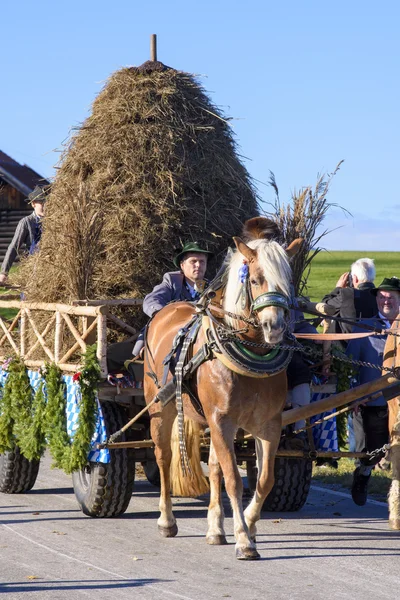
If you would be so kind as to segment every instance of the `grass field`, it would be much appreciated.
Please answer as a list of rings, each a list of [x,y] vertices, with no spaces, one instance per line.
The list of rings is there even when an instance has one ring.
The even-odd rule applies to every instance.
[[[350,270],[351,265],[355,260],[366,257],[374,259],[377,273],[376,282],[378,284],[386,277],[396,276],[400,278],[400,252],[370,252],[336,251],[334,252],[322,251],[314,258],[307,288],[307,294],[312,301],[320,301],[325,294],[333,290],[340,275],[345,272]]]

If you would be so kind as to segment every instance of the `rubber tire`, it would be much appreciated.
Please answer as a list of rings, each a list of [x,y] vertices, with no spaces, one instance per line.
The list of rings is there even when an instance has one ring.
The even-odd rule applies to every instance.
[[[24,493],[32,489],[36,481],[39,469],[40,460],[36,460],[30,461],[21,454],[19,447],[16,446],[13,451],[7,451],[3,454],[0,454],[0,492],[12,494]]]
[[[149,483],[158,488],[162,487],[161,486],[160,472],[156,460],[149,460],[142,463],[143,468],[147,479]]]
[[[304,505],[307,499],[311,483],[312,475],[312,460],[308,459],[276,457],[275,462],[275,482],[273,487],[263,504],[262,511],[277,512],[292,512],[299,511]],[[257,468],[255,462],[247,462],[247,471],[248,485],[252,493],[255,491],[257,476]],[[297,438],[283,438],[280,445],[280,449],[304,449],[304,440]]]
[[[124,513],[127,509],[132,496],[135,474],[135,464],[132,449],[110,450],[110,463],[88,462],[85,468],[72,474],[72,479],[75,495],[82,512],[87,516],[101,518],[115,517]],[[105,402],[101,404],[107,435],[114,433],[127,423],[128,417],[123,407],[111,402]],[[126,441],[128,437],[124,434],[119,441]]]

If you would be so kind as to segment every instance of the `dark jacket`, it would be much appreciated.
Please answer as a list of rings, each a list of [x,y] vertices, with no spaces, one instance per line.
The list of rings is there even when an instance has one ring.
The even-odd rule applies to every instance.
[[[331,293],[326,295],[321,301],[336,309],[336,311],[333,316],[340,317],[351,320],[373,318],[377,313],[376,297],[369,292],[375,287],[373,283],[369,282],[365,282],[360,284],[358,288],[335,288]],[[336,333],[351,333],[353,330],[353,325],[339,322],[335,322]]]
[[[21,250],[26,250],[27,253],[37,240],[37,225],[38,219],[34,211],[32,214],[20,220],[17,226],[12,240],[8,248],[1,267],[1,273],[8,273],[11,267]]]
[[[143,311],[150,317],[152,317],[154,313],[160,310],[170,302],[179,300],[186,301],[191,301],[193,300],[188,289],[184,284],[184,276],[182,272],[178,271],[174,272],[169,272],[165,274],[161,283],[155,286],[151,293],[145,296],[143,303]]]
[[[310,368],[306,361],[305,361],[302,353],[295,351],[289,364],[287,370],[287,377],[289,390],[297,386],[306,383],[310,383],[312,376]],[[290,320],[291,330],[295,333],[317,333],[316,329],[312,324],[305,320],[303,312],[298,308],[290,309]],[[294,291],[293,289],[292,304],[297,307],[297,300],[294,296]]]
[[[346,355],[358,361],[368,362],[377,365],[382,366],[383,362],[383,356],[387,335],[377,336],[371,335],[369,337],[354,339],[349,342],[346,351]],[[371,367],[363,366],[357,368],[357,384],[363,384],[374,380],[382,376],[382,371]],[[374,318],[366,319],[359,324],[361,325],[364,323],[379,329],[388,329],[384,321],[375,316]],[[381,393],[378,398],[368,402],[367,406],[386,406],[386,401]],[[360,327],[356,327],[352,332],[357,333],[370,330]]]

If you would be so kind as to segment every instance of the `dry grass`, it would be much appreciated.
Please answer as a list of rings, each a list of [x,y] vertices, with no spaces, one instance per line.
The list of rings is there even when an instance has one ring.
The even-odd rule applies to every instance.
[[[93,104],[92,114],[71,138],[62,157],[47,205],[45,225],[39,252],[24,261],[19,272],[19,279],[25,289],[27,299],[51,302],[90,298],[143,297],[162,277],[163,273],[173,269],[172,260],[175,249],[187,241],[196,241],[216,253],[215,264],[219,263],[232,237],[240,232],[243,222],[258,213],[258,199],[249,174],[236,155],[236,146],[228,121],[212,103],[194,77],[156,62],[121,70],[113,74]]]
[[[306,292],[307,280],[310,273],[312,260],[322,249],[319,245],[322,239],[328,233],[327,229],[321,232],[318,231],[331,206],[337,206],[327,201],[327,196],[332,179],[339,169],[343,161],[340,161],[333,172],[328,175],[322,175],[318,177],[315,187],[307,186],[298,192],[294,191],[290,202],[286,205],[281,203],[279,196],[279,191],[273,173],[270,174],[270,185],[275,189],[275,200],[272,213],[265,213],[278,224],[282,237],[281,242],[287,247],[295,238],[303,238],[304,242],[300,250],[291,261],[296,296],[302,296]]]

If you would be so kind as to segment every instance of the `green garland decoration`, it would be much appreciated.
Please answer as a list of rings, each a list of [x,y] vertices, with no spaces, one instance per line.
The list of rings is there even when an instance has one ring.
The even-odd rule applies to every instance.
[[[19,359],[13,359],[8,366],[9,373],[3,392],[0,396],[0,453],[11,450],[17,444],[23,455],[29,460],[39,460],[45,449],[47,443],[54,462],[52,466],[61,468],[68,474],[73,471],[82,469],[86,463],[96,423],[97,409],[97,389],[100,378],[100,369],[96,355],[96,346],[89,346],[84,356],[84,366],[81,373],[74,375],[80,384],[81,394],[80,411],[78,417],[78,428],[71,443],[67,431],[65,385],[62,379],[62,372],[55,364],[47,365],[43,372],[44,380],[40,384],[34,396],[24,363]]]
[[[20,451],[27,459],[31,461],[40,459],[44,452],[46,447],[46,440],[44,431],[44,427],[46,415],[46,400],[44,392],[44,383],[41,381],[36,392],[31,405],[31,410],[29,414],[26,410],[25,424],[19,419],[16,421],[14,431]]]
[[[10,451],[14,448],[16,443],[20,444],[20,436],[23,436],[23,430],[27,422],[30,423],[30,418],[33,399],[33,394],[25,367],[21,360],[18,358],[11,361],[8,367],[9,374],[7,378],[1,398],[0,405],[0,453]]]
[[[67,432],[66,413],[66,403],[61,371],[54,363],[48,367],[45,375],[47,392],[46,433],[50,452],[54,461],[52,466],[61,468],[68,474],[83,468],[87,462],[87,457],[90,450],[91,442],[95,428],[97,412],[97,389],[100,376],[100,369],[96,355],[96,346],[89,346],[84,356],[84,366],[82,371],[78,376],[81,392],[81,403],[78,418],[78,428],[71,443]]]

